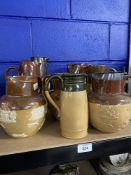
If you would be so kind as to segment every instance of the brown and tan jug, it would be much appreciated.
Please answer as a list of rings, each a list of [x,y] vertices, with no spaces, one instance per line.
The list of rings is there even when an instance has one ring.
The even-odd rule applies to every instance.
[[[33,135],[39,131],[43,124],[44,123],[47,110],[47,103],[45,98],[38,95],[38,79],[37,77],[27,76],[8,76],[6,71],[6,95],[2,96],[0,99],[0,124],[6,133],[11,136],[15,138],[19,138],[28,137]]]
[[[43,94],[44,90],[43,91],[44,87],[43,86],[45,78],[47,77],[48,71],[48,63],[47,65],[48,58],[44,57],[31,57],[31,60],[23,60],[21,61],[19,66],[18,68],[13,66],[8,68],[9,69],[5,72],[12,70],[11,69],[17,72],[18,75],[23,76],[27,76],[38,77],[38,85],[39,89],[38,89],[40,94]]]
[[[66,73],[61,75],[56,75],[49,77],[46,81],[46,90],[45,92],[46,96],[51,104],[56,108],[58,112],[58,116],[60,119],[60,121],[61,135],[67,138],[76,139],[82,138],[86,136],[87,135],[88,121],[88,105],[86,87],[86,76],[83,74],[72,74]],[[48,86],[50,82],[53,78],[57,78],[60,79],[61,83],[60,102],[60,107],[54,102],[50,95],[48,90]]]
[[[125,128],[128,124],[131,117],[131,98],[124,93],[125,76],[124,73],[114,72],[110,73],[96,73],[92,74],[92,90],[93,91],[88,94],[89,100],[89,115],[91,123],[95,128],[103,132],[107,132],[111,133],[116,132],[120,130]]]

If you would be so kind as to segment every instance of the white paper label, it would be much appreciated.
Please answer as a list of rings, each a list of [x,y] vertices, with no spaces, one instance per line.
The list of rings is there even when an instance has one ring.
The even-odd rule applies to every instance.
[[[3,123],[16,123],[16,111],[12,111],[14,110],[11,111],[7,110],[8,111],[4,110],[0,110],[0,122]]]
[[[39,89],[38,88],[38,83],[37,83],[33,84],[34,91],[35,90]]]
[[[92,143],[89,143],[85,144],[79,144],[77,147],[77,153],[81,153],[90,152],[92,151]]]

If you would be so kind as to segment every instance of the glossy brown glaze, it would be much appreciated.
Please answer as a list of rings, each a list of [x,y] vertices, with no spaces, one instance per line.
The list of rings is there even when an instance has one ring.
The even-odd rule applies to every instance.
[[[6,95],[19,96],[29,96],[33,95],[38,94],[39,89],[38,88],[38,79],[37,77],[27,76],[7,76],[6,79]]]
[[[87,67],[87,73],[104,73],[110,71],[108,72],[112,71],[115,72],[117,71],[113,68],[108,67],[105,65],[91,65]]]
[[[19,74],[21,75],[28,76],[38,76],[39,78],[40,74],[40,63],[38,63],[34,61],[26,60],[24,60],[20,62],[19,70]]]
[[[67,64],[67,72],[72,73],[88,73],[88,67],[92,66],[89,64]]]
[[[83,64],[67,64],[67,71],[71,73],[86,73],[87,75],[87,91],[90,92],[92,91],[92,87],[91,76],[92,73],[104,73],[110,71],[108,72],[112,71],[110,72],[116,72],[116,70],[112,68],[108,67],[105,65],[99,65]]]
[[[67,71],[70,73],[88,73],[86,74],[91,73],[102,73],[110,71],[116,72],[116,70],[112,68],[108,67],[105,65],[98,65],[84,64],[67,64]]]
[[[125,80],[98,80],[92,79],[92,90],[94,93],[105,94],[119,94],[123,92],[124,92]]]

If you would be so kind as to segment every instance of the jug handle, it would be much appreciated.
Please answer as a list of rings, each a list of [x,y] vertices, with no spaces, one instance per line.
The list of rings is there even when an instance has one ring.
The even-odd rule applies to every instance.
[[[17,67],[13,66],[11,66],[7,68],[5,72],[5,79],[8,75],[10,70],[14,70],[19,76],[19,71]]]
[[[118,71],[114,68],[109,67],[108,66],[107,71],[117,72]]]
[[[58,119],[60,119],[60,108],[59,107],[54,101],[50,95],[49,92],[50,88],[49,90],[49,84],[51,80],[55,78],[60,79],[60,80],[62,84],[62,89],[63,87],[63,78],[62,80],[61,76],[57,75],[52,75],[54,76],[51,76],[45,80],[45,94],[50,103],[54,106],[58,113]]]

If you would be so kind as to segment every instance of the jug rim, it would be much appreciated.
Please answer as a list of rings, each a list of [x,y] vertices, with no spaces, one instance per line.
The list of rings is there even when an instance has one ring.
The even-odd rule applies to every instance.
[[[128,75],[123,72],[108,72],[102,73],[98,72],[100,73],[92,73],[90,74],[92,79],[103,80],[103,81],[106,80],[121,80],[129,78],[128,77]]]
[[[69,77],[74,77],[83,76],[87,76],[87,74],[85,73],[70,73],[66,72],[68,73],[63,73],[62,76],[64,77],[68,76]]]
[[[47,61],[49,59],[47,57],[43,56],[33,56],[32,58],[31,56],[31,61]]]
[[[89,73],[92,74],[96,74],[100,75],[105,74],[116,74],[127,75],[127,72],[117,71],[118,72],[114,72],[108,71],[110,72],[106,71],[108,72],[102,72],[104,73],[100,72]]]
[[[38,81],[38,77],[36,76],[23,76],[17,75],[19,76],[15,75],[13,76],[6,76],[6,80],[12,81],[13,80],[19,81],[24,82],[22,81],[29,82],[36,81],[34,82]]]

